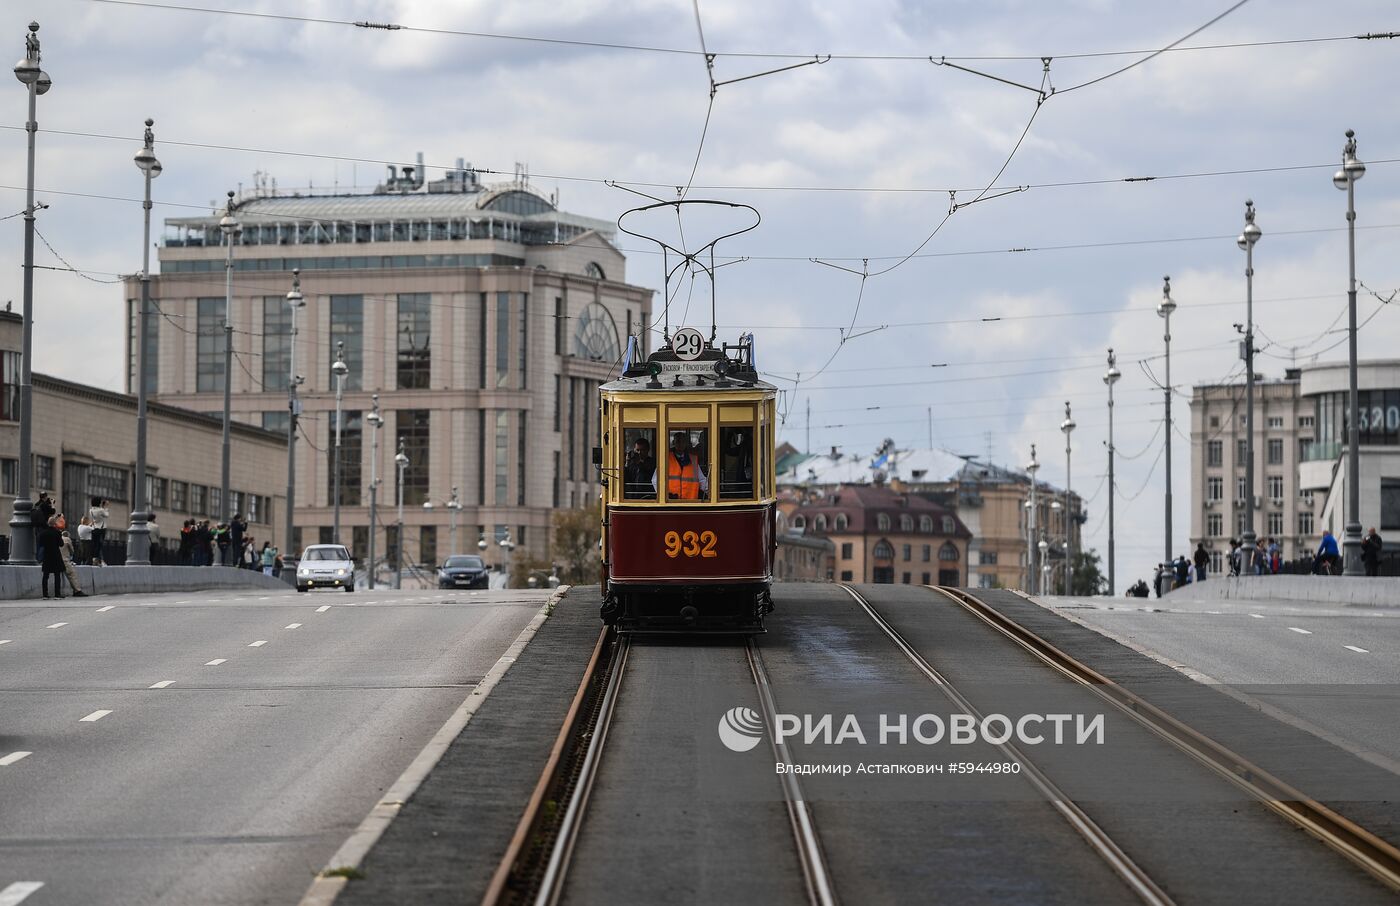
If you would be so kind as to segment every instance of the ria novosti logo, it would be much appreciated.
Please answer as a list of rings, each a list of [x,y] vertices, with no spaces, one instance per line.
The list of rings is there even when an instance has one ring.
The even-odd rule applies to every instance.
[[[732,751],[740,753],[750,751],[758,745],[762,737],[763,721],[755,711],[746,707],[736,707],[728,710],[721,717],[718,724],[718,732],[721,742]]]

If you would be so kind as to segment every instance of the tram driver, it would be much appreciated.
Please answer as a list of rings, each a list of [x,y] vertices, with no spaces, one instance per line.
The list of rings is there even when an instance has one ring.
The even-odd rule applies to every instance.
[[[709,482],[701,467],[700,458],[692,448],[689,432],[677,431],[672,434],[670,449],[666,457],[667,469],[667,498],[675,500],[698,500],[709,497]],[[652,486],[656,490],[657,473],[653,471]]]

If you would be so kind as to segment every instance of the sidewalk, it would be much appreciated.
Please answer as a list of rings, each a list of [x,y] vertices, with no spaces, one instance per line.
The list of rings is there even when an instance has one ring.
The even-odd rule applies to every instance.
[[[88,595],[100,595],[201,590],[215,588],[258,588],[287,590],[291,587],[282,580],[266,576],[259,571],[226,567],[154,566],[117,566],[97,567],[75,566],[81,589]],[[0,564],[0,600],[41,599],[42,595],[40,567]],[[64,595],[72,595],[65,576],[61,580]]]

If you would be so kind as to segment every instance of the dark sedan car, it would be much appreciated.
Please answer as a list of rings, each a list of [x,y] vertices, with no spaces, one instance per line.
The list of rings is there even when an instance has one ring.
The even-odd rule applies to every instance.
[[[454,588],[485,589],[489,588],[489,573],[481,557],[468,555],[450,556],[438,571],[438,588]]]

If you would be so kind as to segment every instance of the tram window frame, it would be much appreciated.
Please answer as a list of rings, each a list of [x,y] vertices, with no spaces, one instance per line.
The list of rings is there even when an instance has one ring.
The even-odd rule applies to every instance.
[[[761,462],[755,447],[756,435],[756,408],[753,404],[740,405],[722,405],[718,408],[719,444],[715,452],[715,471],[719,478],[718,495],[720,501],[755,501]],[[746,480],[741,474],[746,463],[748,475]],[[728,470],[732,459],[734,472]]]
[[[665,408],[664,437],[666,441],[664,451],[658,453],[656,476],[657,488],[665,504],[706,505],[712,502],[716,488],[710,479],[715,474],[712,443],[715,408],[708,403],[672,403]],[[698,498],[672,497],[668,490],[669,459],[674,436],[683,432],[689,437],[692,452],[705,480]]]
[[[651,425],[628,425],[623,428],[623,465],[620,472],[622,489],[621,499],[630,502],[640,501],[647,502],[657,502],[657,490],[653,483],[653,479],[656,473],[656,425]],[[641,481],[629,480],[634,446],[638,440],[646,440],[651,450],[652,469]]]

